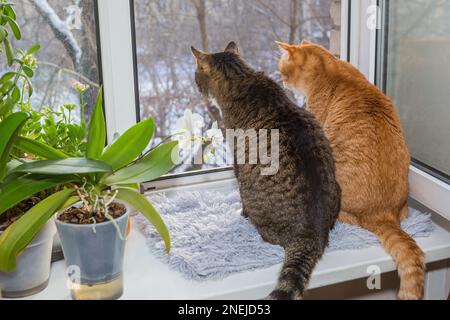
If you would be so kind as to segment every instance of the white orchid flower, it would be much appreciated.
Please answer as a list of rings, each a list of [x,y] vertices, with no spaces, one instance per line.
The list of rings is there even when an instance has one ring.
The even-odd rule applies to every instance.
[[[209,162],[212,158],[216,158],[220,157],[223,146],[224,137],[222,132],[219,128],[217,121],[212,124],[211,128],[206,131],[204,136],[202,131],[205,124],[203,117],[201,115],[194,113],[190,110],[186,109],[183,116],[177,120],[175,133],[173,135],[178,142],[180,148],[184,154],[188,154],[192,152],[194,147],[196,148],[210,141],[211,143],[207,145],[203,153],[203,158],[205,162]]]
[[[192,111],[188,109],[187,108],[184,112],[184,116],[178,119],[176,123],[176,126],[180,134],[181,133],[187,133],[185,132],[192,134],[197,135],[201,134],[201,131],[204,126],[204,120],[202,116],[196,113],[192,113]]]
[[[202,116],[196,113],[192,113],[192,110],[186,109],[183,116],[177,120],[176,125],[175,139],[178,140],[180,149],[184,150],[188,152],[190,151],[194,143],[203,142],[202,131],[204,124],[204,120]]]
[[[203,155],[205,162],[209,162],[211,160],[211,156],[217,158],[218,154],[221,149],[223,145],[224,137],[222,131],[219,129],[217,121],[215,122],[214,122],[211,128],[206,131],[206,141],[211,141],[211,144],[207,146],[206,150],[205,150]]]
[[[216,122],[218,121],[214,122],[211,128],[212,129],[207,130],[206,133],[206,138],[209,140],[211,140],[211,143],[214,148],[218,148],[221,147],[224,139],[224,137],[222,132],[223,131],[218,128],[218,123]]]

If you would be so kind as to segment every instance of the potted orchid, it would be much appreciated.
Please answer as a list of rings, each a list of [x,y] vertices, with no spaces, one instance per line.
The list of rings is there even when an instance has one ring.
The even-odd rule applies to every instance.
[[[129,129],[111,144],[105,148],[106,131],[102,105],[102,91],[100,90],[89,128],[85,155],[81,157],[71,157],[63,152],[45,144],[29,142],[35,154],[47,160],[27,161],[10,170],[5,179],[0,196],[0,210],[7,209],[38,192],[58,185],[60,190],[37,204],[11,225],[0,237],[0,270],[8,272],[14,270],[17,264],[17,257],[27,245],[55,214],[58,231],[60,237],[67,266],[79,268],[81,278],[72,283],[71,291],[73,299],[111,299],[120,297],[123,290],[123,259],[129,211],[131,206],[144,215],[156,228],[166,244],[166,249],[170,250],[170,238],[166,226],[147,198],[140,194],[137,184],[155,179],[169,171],[177,161],[178,152],[177,141],[163,143],[143,153],[152,138],[155,128],[152,118],[142,121]]]
[[[17,260],[17,268],[8,270],[0,268],[0,293],[2,297],[15,298],[22,297],[34,294],[44,289],[47,285],[50,273],[50,261],[53,241],[53,237],[56,232],[55,224],[51,221],[44,224],[40,230],[26,245],[21,248],[20,255]],[[9,183],[14,185],[15,175],[9,175],[15,164],[9,161],[13,146],[21,129],[28,118],[27,114],[23,112],[18,112],[12,114],[0,121],[0,197],[8,197],[4,190],[4,186]],[[0,201],[0,237],[4,237],[14,222],[20,219],[26,211],[34,206],[47,196],[46,191],[42,191],[25,197],[8,208],[2,205],[5,204]],[[0,248],[2,244],[0,241]]]
[[[15,175],[9,174],[19,162],[13,160],[14,154],[14,145],[18,140],[19,135],[31,116],[26,112],[14,112],[17,106],[24,103],[33,93],[33,89],[30,79],[34,74],[37,64],[33,54],[40,50],[38,43],[25,51],[12,47],[11,36],[17,40],[21,40],[21,31],[16,21],[16,14],[12,5],[3,1],[0,5],[0,45],[2,49],[0,53],[4,54],[7,68],[0,78],[0,195],[4,194],[4,185],[15,180]],[[20,297],[35,293],[46,287],[50,272],[50,257],[52,248],[53,236],[57,232],[53,222],[46,223],[39,233],[22,249],[15,270],[0,271],[0,296],[7,297]],[[7,208],[3,207],[3,203],[0,200],[0,236],[4,235],[10,226],[28,210],[48,195],[43,191],[24,198],[13,206]]]

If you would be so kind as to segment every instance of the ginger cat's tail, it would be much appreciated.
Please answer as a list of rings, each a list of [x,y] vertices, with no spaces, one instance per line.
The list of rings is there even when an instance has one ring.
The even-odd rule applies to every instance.
[[[423,292],[425,273],[425,263],[424,254],[413,238],[403,231],[397,222],[384,221],[377,224],[364,225],[364,227],[376,234],[385,250],[393,257],[397,265],[398,272],[400,279],[400,289],[398,293],[398,297],[403,300],[417,300],[422,298]]]

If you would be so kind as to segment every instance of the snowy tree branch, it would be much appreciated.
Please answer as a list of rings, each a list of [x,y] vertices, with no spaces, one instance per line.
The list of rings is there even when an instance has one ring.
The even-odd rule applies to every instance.
[[[48,4],[47,0],[30,0],[40,14],[46,21],[52,30],[58,40],[60,40],[69,54],[74,65],[75,69],[79,66],[81,59],[82,51],[78,43],[70,29],[68,27],[65,21],[61,20],[52,7]]]

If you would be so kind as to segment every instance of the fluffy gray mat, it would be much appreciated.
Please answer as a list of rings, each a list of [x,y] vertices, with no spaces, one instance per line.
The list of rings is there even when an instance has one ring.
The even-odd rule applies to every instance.
[[[282,248],[263,241],[251,223],[241,215],[241,205],[238,190],[231,190],[227,193],[215,191],[192,192],[182,191],[168,197],[163,193],[152,194],[150,200],[165,221],[171,235],[172,247],[170,255],[166,255],[163,242],[153,227],[140,215],[133,217],[146,238],[150,252],[168,263],[169,267],[180,272],[186,279],[204,280],[221,279],[230,274],[238,272],[268,267],[282,262],[285,253]],[[360,249],[379,245],[377,238],[367,230],[346,224],[337,223],[331,233],[327,252],[338,250]],[[422,213],[410,207],[409,216],[402,222],[402,227],[407,233],[416,238],[429,236],[433,230],[430,215]]]

